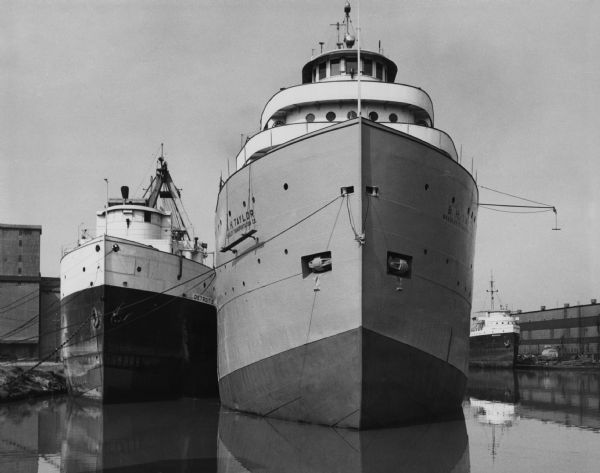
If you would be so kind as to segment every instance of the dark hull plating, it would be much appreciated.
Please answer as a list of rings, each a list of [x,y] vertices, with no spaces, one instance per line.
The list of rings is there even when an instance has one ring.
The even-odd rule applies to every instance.
[[[133,289],[108,286],[96,286],[67,296],[61,303],[63,322],[67,328],[63,333],[63,342],[66,346],[63,352],[69,390],[73,394],[96,398],[106,402],[128,400],[174,398],[185,394],[213,396],[217,394],[216,371],[216,319],[214,306],[183,298]]]
[[[226,406],[276,418],[322,424],[335,427],[374,428],[390,425],[447,418],[454,419],[461,415],[460,407],[466,383],[466,376],[455,368],[428,354],[364,328],[354,330],[299,347],[250,365],[220,379],[221,401]],[[430,386],[441,386],[439,390],[432,390]]]
[[[471,366],[480,367],[503,368],[512,368],[515,364],[518,351],[519,335],[516,333],[508,333],[504,334],[495,334],[475,336],[471,336],[469,340],[469,362]]]

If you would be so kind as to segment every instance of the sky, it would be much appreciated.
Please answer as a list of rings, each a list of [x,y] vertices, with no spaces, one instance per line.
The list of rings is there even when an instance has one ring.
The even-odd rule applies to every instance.
[[[149,181],[162,143],[169,166],[197,235],[214,250],[214,216],[219,178],[232,168],[243,135],[256,132],[265,102],[281,88],[301,83],[301,69],[323,40],[327,50],[337,41],[333,23],[343,19],[344,0],[201,0],[0,1],[0,223],[42,225],[41,275],[56,278],[63,248],[74,245],[80,228],[95,229],[95,212],[105,205],[107,186],[111,196],[118,196],[120,185],[129,185],[135,197]],[[554,231],[554,213],[514,214],[479,208],[474,277],[473,310],[489,309],[489,282],[492,272],[497,286],[496,306],[527,310],[600,300],[600,189],[600,2],[587,0],[364,0],[360,2],[361,47],[376,51],[380,40],[385,55],[398,64],[397,82],[418,86],[429,92],[435,107],[435,126],[451,135],[466,167],[475,169],[482,203],[528,204],[487,189],[491,189],[556,206],[560,231]],[[356,26],[358,5],[353,1],[352,17]]]

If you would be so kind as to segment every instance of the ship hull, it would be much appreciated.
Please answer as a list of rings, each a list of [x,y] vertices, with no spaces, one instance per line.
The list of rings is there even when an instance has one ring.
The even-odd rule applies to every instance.
[[[469,321],[477,189],[470,175],[444,153],[412,137],[369,122],[354,120],[308,136],[269,153],[232,176],[221,191],[217,207],[217,243],[225,249],[250,230],[259,241],[246,239],[236,244],[234,256],[226,251],[219,255],[216,288],[219,347],[219,383],[222,403],[227,407],[274,417],[349,428],[373,428],[458,414],[466,383]],[[306,261],[313,255],[331,256],[331,270],[319,273],[307,270]],[[400,277],[386,265],[390,255],[402,255],[410,262],[410,273]],[[241,213],[247,201],[252,203],[249,224],[227,217]]]
[[[512,332],[501,334],[491,334],[471,336],[469,340],[469,364],[474,367],[493,368],[513,368],[518,354],[519,334]]]
[[[61,298],[62,336],[62,353],[69,392],[73,395],[81,395],[107,402],[176,398],[185,394],[197,396],[213,396],[217,394],[216,371],[216,319],[214,306],[204,301],[194,300],[172,291],[157,291],[157,277],[165,287],[185,286],[185,277],[199,281],[211,271],[203,265],[188,260],[184,277],[169,279],[169,266],[161,270],[160,259],[165,263],[172,260],[176,269],[178,264],[176,256],[118,240],[119,252],[109,251],[97,268],[99,274],[88,288],[72,291]],[[89,248],[82,247],[73,251],[62,263],[62,279],[69,281],[62,286],[66,291],[79,288],[73,267],[80,271],[85,261],[89,261]],[[118,265],[132,261],[140,267],[152,257],[157,264],[149,279],[148,273],[137,276],[116,271]],[[121,279],[121,287],[100,283],[107,280],[113,283],[115,278]],[[108,237],[108,244],[118,244]],[[99,247],[104,247],[104,241],[100,241]]]

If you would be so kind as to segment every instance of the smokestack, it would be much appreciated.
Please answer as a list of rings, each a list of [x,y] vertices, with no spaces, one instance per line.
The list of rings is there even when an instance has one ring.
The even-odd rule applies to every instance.
[[[128,199],[129,195],[129,187],[127,186],[121,186],[121,194],[123,199]]]

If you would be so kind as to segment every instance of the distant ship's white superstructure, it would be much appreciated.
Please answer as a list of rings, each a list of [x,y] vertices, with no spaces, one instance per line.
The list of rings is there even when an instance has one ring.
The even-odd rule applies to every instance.
[[[520,337],[519,317],[508,309],[494,310],[494,293],[498,291],[494,289],[494,282],[493,277],[490,282],[491,310],[478,312],[471,318],[470,341],[470,364],[474,366],[487,367],[512,367],[516,362]]]

